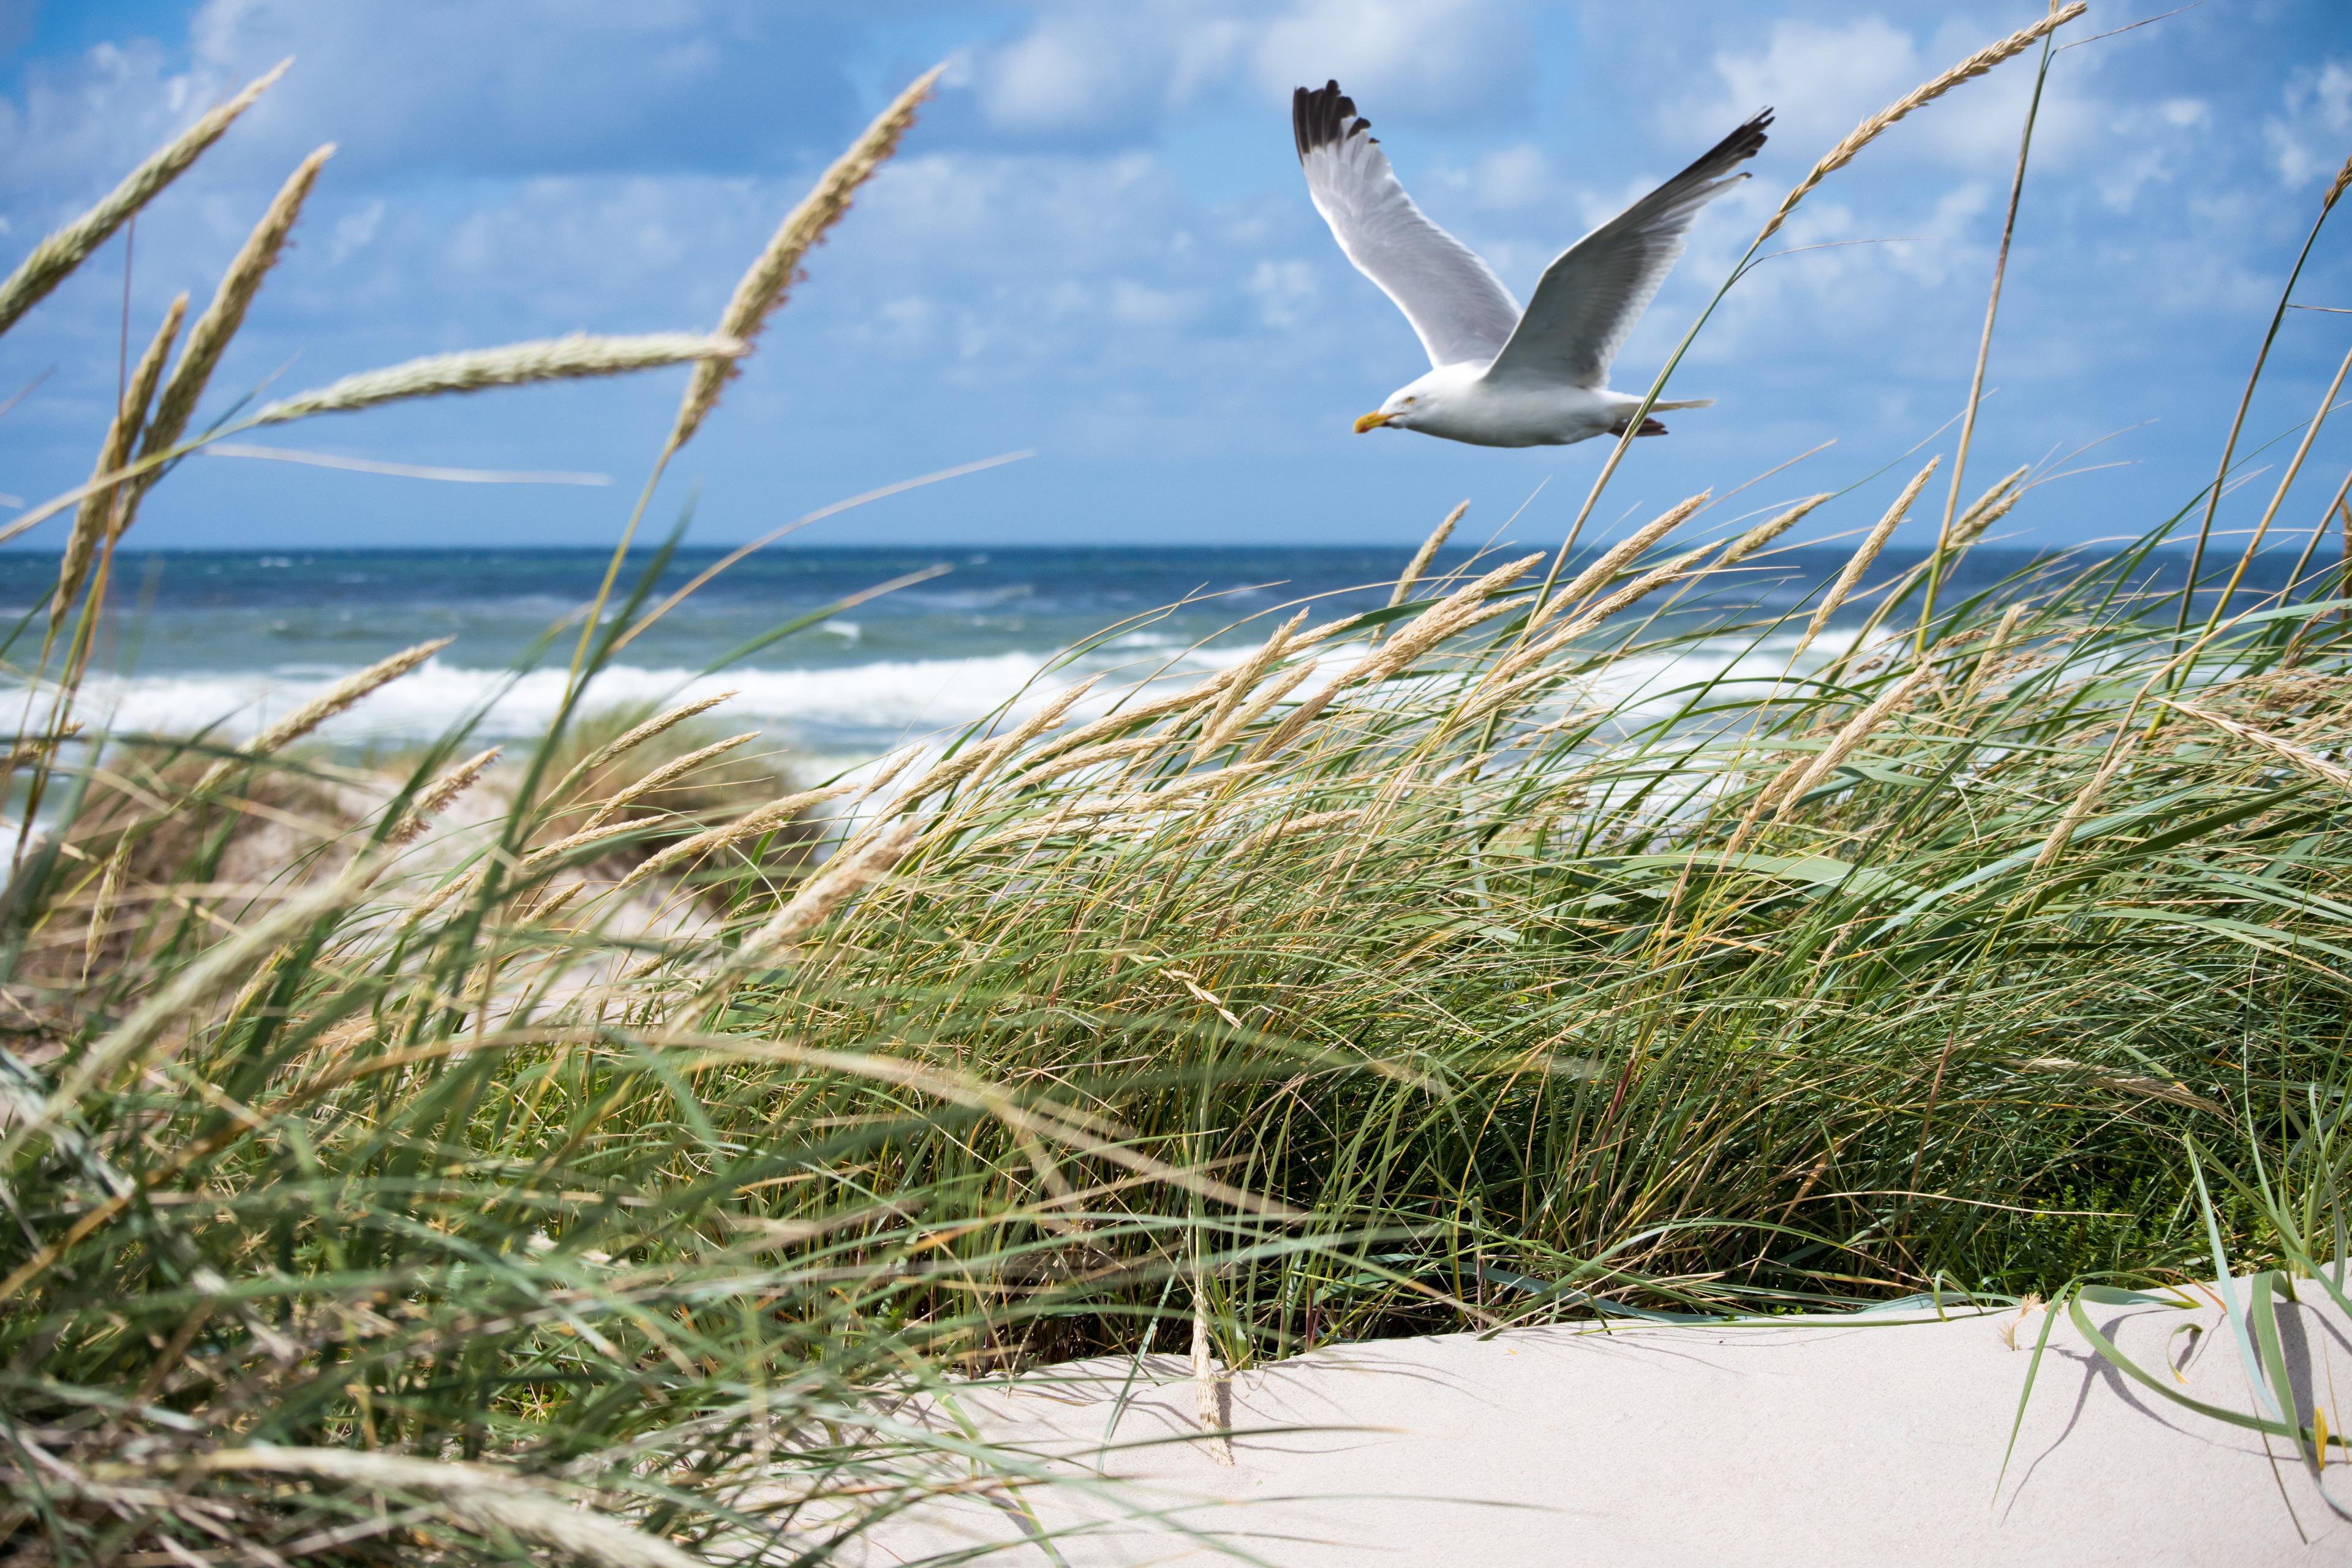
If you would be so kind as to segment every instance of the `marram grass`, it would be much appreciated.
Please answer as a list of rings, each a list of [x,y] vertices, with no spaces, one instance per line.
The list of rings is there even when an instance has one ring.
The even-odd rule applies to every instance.
[[[1933,1291],[2054,1299],[2342,1250],[2344,1035],[2352,992],[2352,845],[2342,827],[2352,672],[2336,567],[2179,640],[2173,600],[2142,596],[2162,527],[2126,550],[2051,559],[1893,637],[1828,630],[1809,604],[1767,624],[1743,611],[1790,511],[1860,530],[1883,503],[1808,495],[1724,549],[1702,498],[1551,588],[1526,557],[1424,577],[1366,615],[1289,605],[1254,624],[1256,653],[1189,687],[1052,689],[866,780],[776,781],[776,800],[709,796],[688,821],[629,816],[672,711],[607,740],[576,708],[498,771],[458,721],[345,826],[278,805],[343,776],[288,743],[114,742],[71,727],[108,562],[38,667],[9,767],[58,827],[27,838],[0,910],[0,1467],[9,1484],[0,1541],[37,1561],[806,1563],[937,1489],[990,1489],[1010,1508],[1031,1467],[915,1418],[952,1405],[955,1380],[1142,1342],[1163,1320],[1193,1326],[1196,1365],[1246,1363],[1324,1340],[1583,1315],[1753,1313]],[[1871,580],[1885,519],[1829,592],[1876,626],[1921,598],[1918,569]],[[588,629],[586,676],[652,615],[660,559]],[[226,875],[260,820],[290,836],[267,875]],[[810,865],[802,811],[821,796],[840,809],[828,860]],[[2025,477],[1980,501],[2059,526]],[[620,844],[660,833],[633,880],[598,870]],[[179,864],[159,880],[131,848],[170,841]],[[406,668],[382,665],[338,691],[355,703]],[[737,742],[667,736],[717,766]],[[106,837],[70,825],[104,800]]]

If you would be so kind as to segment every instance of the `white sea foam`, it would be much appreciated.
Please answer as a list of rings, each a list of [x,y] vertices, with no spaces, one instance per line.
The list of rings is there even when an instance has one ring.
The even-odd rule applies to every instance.
[[[584,700],[584,708],[667,703],[732,690],[737,695],[719,711],[730,720],[771,727],[787,739],[796,728],[814,729],[835,745],[869,744],[876,752],[904,738],[952,731],[1009,703],[1016,714],[1048,700],[1079,678],[1113,666],[1108,656],[1055,668],[1050,656],[1030,651],[975,657],[878,661],[835,667],[735,670],[707,676],[679,668],[613,667],[595,678]],[[86,682],[81,711],[114,731],[183,733],[206,727],[226,739],[246,736],[320,693],[348,670],[310,666],[247,672],[201,672],[123,678],[94,676]],[[469,668],[435,658],[327,724],[321,735],[337,742],[420,739],[438,734],[461,717],[488,707],[477,732],[491,738],[520,738],[543,732],[561,703],[567,677],[554,668],[523,674]],[[1221,668],[1246,651],[1213,649],[1178,658],[1173,669],[1186,676]],[[1157,666],[1137,666],[1131,658],[1116,661],[1118,671],[1140,677]]]
[[[614,667],[595,679],[583,707],[665,704],[730,690],[738,693],[717,715],[847,761],[877,754],[905,741],[943,736],[1004,707],[1017,719],[1089,674],[1107,673],[1095,692],[1071,710],[1074,721],[1097,715],[1132,681],[1154,675],[1188,681],[1247,658],[1252,646],[1191,649],[1124,644],[1066,663],[1042,652],[1019,651],[963,658],[880,660],[838,666],[734,670],[707,676],[681,668]],[[203,728],[224,739],[242,738],[320,693],[350,670],[306,663],[269,670],[89,678],[80,710],[92,730],[184,734]],[[434,659],[328,723],[321,735],[337,742],[421,740],[436,736],[467,715],[485,710],[475,732],[498,741],[542,734],[561,703],[566,675],[556,668],[516,675]],[[1579,706],[1607,703],[1626,719],[1668,718],[1685,688],[1712,677],[1725,681],[1717,701],[1757,695],[1787,677],[1791,637],[1754,644],[1737,638],[1707,639],[1675,652],[1620,658],[1570,699]],[[1354,664],[1354,649],[1327,651],[1319,679],[1297,693],[1303,698]],[[1825,638],[1805,662],[1809,668],[1832,652]]]

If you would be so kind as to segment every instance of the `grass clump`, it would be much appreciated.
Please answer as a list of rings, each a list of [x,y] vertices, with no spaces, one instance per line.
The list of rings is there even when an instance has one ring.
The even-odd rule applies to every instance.
[[[756,865],[768,879],[789,874],[805,860],[822,831],[804,811],[776,816],[768,809],[799,792],[781,754],[759,748],[760,736],[701,716],[709,704],[697,703],[660,711],[642,704],[586,713],[566,728],[546,756],[547,769],[560,783],[534,837],[541,847],[614,828],[619,830],[599,870],[624,876],[668,851],[681,874],[712,885],[723,895],[744,893],[740,873]],[[705,834],[713,839],[710,857],[676,855],[688,841]],[[766,829],[732,838],[724,832],[763,812]]]
[[[17,982],[98,921],[107,788],[194,844],[88,987],[0,1048],[0,1435],[9,1548],[58,1560],[814,1562],[936,1491],[982,1489],[1013,1511],[1034,1467],[934,1424],[962,1380],[1192,1327],[1203,1372],[1329,1339],[1606,1312],[1666,1316],[1821,1307],[1931,1290],[2061,1297],[2093,1274],[2179,1279],[2231,1258],[2307,1265],[2339,1179],[2352,858],[2341,825],[2352,659],[2333,565],[2187,636],[2151,570],[2169,523],[2122,550],[2052,557],[1974,598],[1931,605],[1927,566],[1872,574],[1899,502],[1808,495],[1748,534],[1717,538],[1702,496],[1592,561],[1528,554],[1431,577],[1425,551],[1372,612],[1283,605],[1251,655],[1191,687],[1088,688],[1050,668],[1020,704],[858,779],[787,779],[714,710],[593,713],[593,678],[652,617],[665,552],[590,615],[557,721],[507,765],[502,807],[455,832],[446,806],[487,765],[467,718],[275,878],[222,885],[214,831],[302,773],[286,748],[425,656],[387,660],[247,744],[107,784],[105,753],[69,730],[117,529],[46,628],[37,709],[11,754],[21,802],[66,824],[26,843],[0,914],[0,961]],[[1829,592],[1865,620],[1755,611],[1781,525],[1877,526]],[[919,92],[894,105],[777,241],[796,262],[906,129]],[[667,337],[633,357],[560,344],[495,360],[553,376],[719,354],[710,339]],[[2006,478],[1943,533],[1933,580],[2032,492],[2032,474]],[[729,358],[775,301],[778,250],[757,263],[726,323]],[[462,391],[492,362],[457,357],[348,386]],[[2203,1171],[2284,1169],[2293,1183],[2209,1194]],[[658,463],[693,433],[724,378],[704,371]],[[646,921],[641,891],[695,917]],[[631,856],[618,884],[580,873]]]

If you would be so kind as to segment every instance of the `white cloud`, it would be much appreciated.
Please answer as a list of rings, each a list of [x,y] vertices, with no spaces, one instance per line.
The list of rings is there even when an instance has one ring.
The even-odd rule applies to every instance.
[[[1473,171],[1469,183],[1475,200],[1482,207],[1506,209],[1530,207],[1555,200],[1559,190],[1547,156],[1532,143],[1522,142],[1483,154]]]
[[[1336,77],[1367,112],[1475,112],[1494,98],[1523,91],[1529,75],[1528,38],[1517,6],[1487,0],[1296,0],[1265,24],[1251,50],[1258,83],[1267,92],[1286,95],[1292,87]]]
[[[1909,33],[1874,16],[1834,26],[1796,19],[1774,23],[1761,51],[1717,50],[1709,63],[1723,89],[1707,97],[1706,109],[1685,103],[1662,122],[1686,137],[1695,120],[1702,130],[1720,123],[1726,131],[1741,117],[1769,104],[1778,110],[1776,135],[1799,147],[1826,148],[1852,129],[1859,118],[1922,79],[1921,53]]]
[[[1050,5],[1022,36],[962,62],[987,121],[1001,130],[1024,133],[1118,132],[1148,137],[1167,112],[1220,92],[1239,90],[1259,100],[1286,99],[1294,87],[1337,78],[1370,113],[1478,114],[1507,109],[1523,99],[1531,75],[1526,27],[1518,0],[1285,0],[1275,6],[1238,0],[1137,0],[1116,9],[1094,4]]]
[[[2266,118],[2263,135],[2281,183],[2292,190],[2331,176],[2342,166],[2341,157],[2352,126],[2352,60],[2330,58],[2315,70],[2299,71],[2284,90],[2284,114]]]
[[[1996,30],[1982,20],[1940,13],[1940,24],[1924,35],[1879,15],[1864,15],[1833,24],[1801,18],[1774,21],[1759,47],[1717,48],[1708,65],[1721,89],[1668,102],[1660,123],[1687,138],[1691,125],[1726,128],[1763,104],[1776,108],[1775,141],[1806,162],[1826,152],[1862,122],[1980,47]],[[2036,58],[2030,52],[1913,111],[1861,154],[1873,164],[1979,171],[2012,163],[2032,91]],[[2037,112],[2033,150],[2037,167],[2076,164],[2095,153],[2100,124],[2112,117],[2098,89],[2099,61],[2077,56],[2057,73]]]
[[[1202,300],[1194,291],[1155,287],[1127,279],[1114,279],[1109,293],[1108,314],[1118,324],[1134,327],[1168,328],[1181,326],[1200,314]]]
[[[1150,81],[1149,62],[1126,46],[1125,32],[1098,12],[1055,19],[992,54],[980,74],[979,93],[984,115],[1001,128],[1025,132],[1077,130],[1107,125],[1135,108],[1139,94],[1148,94],[1149,106],[1156,111],[1166,94],[1166,83]]]
[[[379,197],[337,220],[331,230],[328,249],[329,266],[340,266],[373,242],[388,208],[385,201]]]
[[[1259,259],[1250,278],[1247,289],[1258,304],[1259,318],[1265,326],[1278,331],[1292,328],[1300,322],[1305,308],[1318,297],[1319,289],[1314,269],[1300,259],[1277,260]]]

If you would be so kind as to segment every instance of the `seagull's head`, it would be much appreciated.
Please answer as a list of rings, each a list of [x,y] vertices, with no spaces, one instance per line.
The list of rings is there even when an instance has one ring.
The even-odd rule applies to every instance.
[[[1416,383],[1391,394],[1378,411],[1361,416],[1354,423],[1354,431],[1360,435],[1382,426],[1412,428],[1417,419],[1425,416],[1431,405],[1431,395]]]
[[[1436,368],[1393,392],[1377,411],[1356,419],[1354,428],[1359,435],[1379,427],[1427,430],[1442,420],[1448,408],[1458,407],[1486,367],[1482,363],[1463,363]]]

